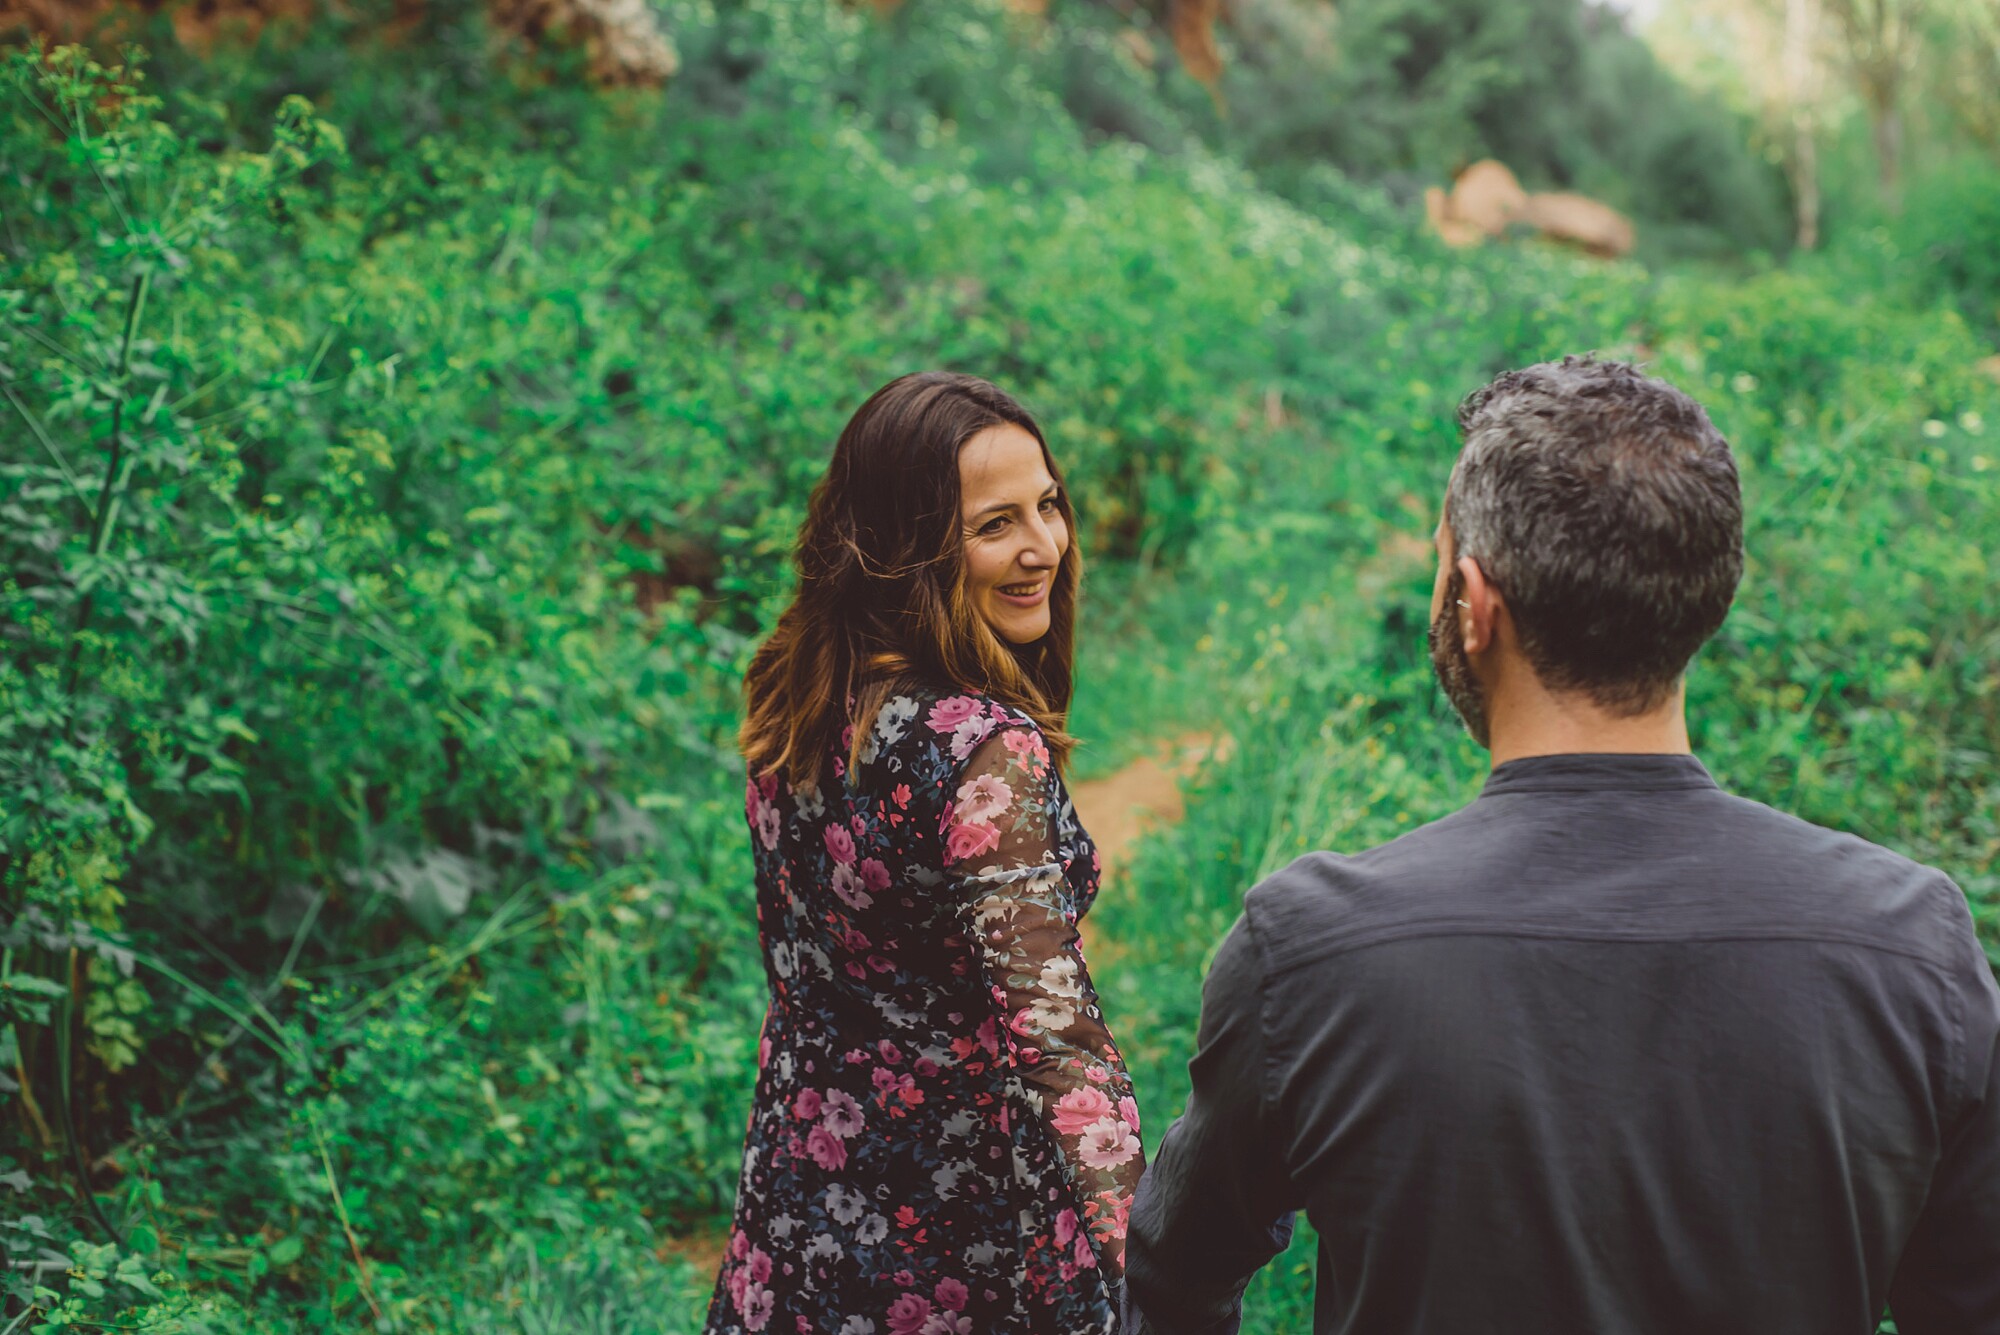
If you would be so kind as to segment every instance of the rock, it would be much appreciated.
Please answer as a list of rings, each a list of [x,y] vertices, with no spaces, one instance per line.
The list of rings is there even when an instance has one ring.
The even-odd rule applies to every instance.
[[[1486,233],[1471,223],[1458,220],[1451,215],[1449,198],[1441,187],[1432,186],[1425,189],[1425,209],[1429,223],[1445,243],[1455,248],[1464,248],[1478,244],[1486,239]]]
[[[1471,225],[1487,236],[1498,237],[1511,224],[1521,218],[1526,209],[1528,197],[1511,170],[1498,161],[1489,159],[1478,162],[1467,168],[1455,181],[1449,200],[1449,215],[1455,220]]]
[[[497,32],[524,36],[532,41],[563,40],[579,42],[587,54],[592,79],[604,85],[657,86],[678,72],[679,55],[646,0],[490,0],[489,11]],[[287,23],[303,33],[326,7],[322,0],[186,0],[167,9],[177,43],[198,54],[208,54],[222,41],[252,42],[269,27]],[[19,28],[63,42],[117,40],[138,17],[163,8],[162,0],[0,0],[0,33]],[[421,14],[423,0],[396,0],[384,36],[413,25]]]
[[[1549,239],[1578,246],[1591,254],[1606,258],[1615,258],[1631,253],[1636,237],[1634,225],[1618,211],[1596,200],[1573,193],[1538,193],[1527,196],[1524,220]]]
[[[1575,193],[1527,193],[1504,163],[1488,159],[1474,164],[1458,175],[1449,194],[1435,186],[1424,192],[1428,225],[1450,246],[1461,248],[1504,235],[1512,225],[1524,224],[1553,240],[1579,247],[1592,254],[1608,258],[1629,254],[1636,240],[1632,222],[1606,204]]]
[[[1158,54],[1154,44],[1141,29],[1127,26],[1118,32],[1118,41],[1130,58],[1141,68],[1148,71],[1154,70],[1158,63]]]
[[[1213,91],[1218,83],[1223,67],[1222,57],[1215,38],[1214,26],[1221,14],[1222,0],[1172,0],[1167,24],[1172,42],[1187,72]]]
[[[581,42],[587,55],[592,78],[599,84],[625,86],[659,86],[678,72],[679,56],[646,0],[493,0],[491,8],[495,25],[502,30],[522,33],[538,43],[551,38]]]

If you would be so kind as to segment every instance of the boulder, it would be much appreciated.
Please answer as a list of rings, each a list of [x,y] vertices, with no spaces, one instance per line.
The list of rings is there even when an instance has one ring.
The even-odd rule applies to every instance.
[[[1577,246],[1594,255],[1606,258],[1615,258],[1631,253],[1636,239],[1634,225],[1618,211],[1596,200],[1575,193],[1537,193],[1527,196],[1523,220],[1550,239]]]
[[[1512,171],[1499,161],[1489,159],[1475,163],[1457,177],[1449,197],[1449,214],[1454,220],[1471,225],[1487,236],[1497,237],[1525,213],[1528,197]]]
[[[1504,235],[1513,226],[1526,225],[1547,238],[1608,258],[1629,254],[1635,242],[1635,228],[1623,215],[1601,202],[1573,193],[1527,193],[1506,165],[1490,159],[1473,164],[1458,175],[1449,194],[1435,186],[1425,190],[1425,207],[1428,224],[1445,243],[1459,249]]]

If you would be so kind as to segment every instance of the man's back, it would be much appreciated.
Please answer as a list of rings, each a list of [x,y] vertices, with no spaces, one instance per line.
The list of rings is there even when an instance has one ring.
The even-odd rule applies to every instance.
[[[1321,1235],[1316,1328],[1323,1332],[1741,1332],[1745,1335],[1867,1333],[1891,1300],[1905,1335],[2000,1330],[2000,1000],[1959,892],[1944,876],[1886,851],[1724,794],[1688,756],[1566,755],[1503,764],[1472,807],[1360,856],[1309,855],[1256,887],[1210,978],[1193,1100],[1140,1193],[1130,1253],[1132,1296],[1158,1331],[1214,1329],[1235,1284],[1273,1247],[1272,1216],[1303,1207]]]

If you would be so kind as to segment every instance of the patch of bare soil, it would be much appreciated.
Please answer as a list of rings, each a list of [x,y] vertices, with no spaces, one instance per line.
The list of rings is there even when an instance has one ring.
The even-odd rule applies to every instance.
[[[683,1236],[673,1236],[662,1238],[654,1253],[663,1262],[673,1255],[683,1259],[696,1273],[712,1277],[719,1272],[726,1250],[728,1238],[726,1228],[705,1229]]]
[[[1071,796],[1083,825],[1099,849],[1107,874],[1120,867],[1139,837],[1149,827],[1177,822],[1184,811],[1179,784],[1220,749],[1214,736],[1193,732],[1164,744],[1107,776],[1076,785]]]
[[[1136,842],[1149,829],[1178,822],[1184,807],[1179,784],[1210,759],[1227,755],[1230,740],[1203,733],[1191,733],[1169,741],[1105,777],[1076,785],[1070,792],[1081,822],[1099,848],[1107,890],[1117,894],[1123,872]],[[1088,917],[1081,927],[1085,959],[1100,965],[1118,954],[1118,945],[1096,930]]]

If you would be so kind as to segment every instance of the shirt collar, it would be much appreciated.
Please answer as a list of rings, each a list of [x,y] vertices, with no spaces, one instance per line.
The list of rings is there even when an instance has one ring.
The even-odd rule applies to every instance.
[[[1504,763],[1493,770],[1482,787],[1481,796],[1534,791],[1589,791],[1604,790],[1655,791],[1689,789],[1715,789],[1719,787],[1704,765],[1690,754],[1571,753],[1521,758]]]

